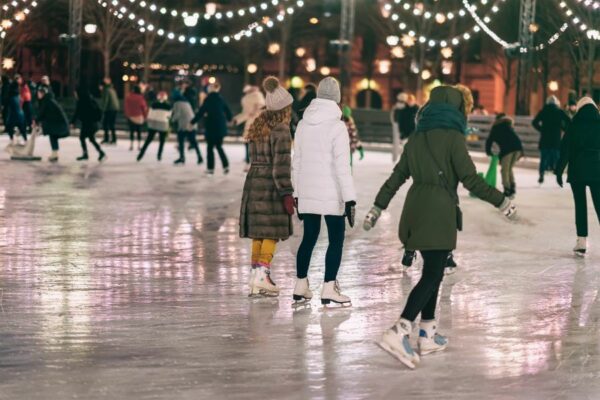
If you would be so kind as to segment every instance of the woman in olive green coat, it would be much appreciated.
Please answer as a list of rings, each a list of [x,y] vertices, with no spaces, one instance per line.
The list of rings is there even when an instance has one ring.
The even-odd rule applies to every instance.
[[[407,194],[400,222],[399,237],[407,250],[420,251],[424,261],[422,276],[408,298],[406,306],[397,324],[384,333],[380,346],[412,369],[419,360],[419,356],[410,346],[408,336],[412,331],[412,324],[421,313],[420,329],[418,342],[421,355],[445,349],[447,345],[446,338],[436,333],[435,312],[439,288],[449,252],[456,248],[457,230],[461,229],[462,217],[458,207],[457,187],[459,182],[481,199],[499,208],[511,219],[517,210],[502,193],[486,184],[478,175],[466,148],[465,135],[467,124],[467,116],[472,106],[472,95],[463,87],[440,86],[431,91],[430,99],[417,116],[417,126],[415,134],[411,135],[400,160],[389,179],[384,183],[375,200],[374,206],[365,219],[365,229],[370,230],[400,188],[410,177],[414,180]]]

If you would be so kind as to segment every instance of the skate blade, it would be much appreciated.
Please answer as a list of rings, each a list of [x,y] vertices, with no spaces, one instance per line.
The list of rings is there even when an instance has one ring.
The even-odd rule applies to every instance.
[[[443,351],[447,349],[447,344],[446,346],[440,347],[441,348],[423,350],[419,349],[419,352],[420,356],[423,356],[431,354],[436,353]]]
[[[378,341],[376,342],[375,342],[379,347],[411,369],[415,369],[417,367],[416,366],[412,359],[407,358],[397,352],[391,347],[386,343],[382,341]]]
[[[253,292],[248,295],[249,298],[272,298],[277,297],[279,296],[279,292],[270,292],[263,289],[262,289],[257,292]]]
[[[311,299],[308,299],[304,298],[300,300],[294,300],[294,301],[291,305],[293,309],[311,307]]]
[[[575,251],[574,254],[577,258],[585,258],[586,254],[585,252],[581,252]]]
[[[331,300],[328,304],[323,304],[322,302],[323,310],[337,310],[348,309],[352,307],[352,303],[348,302],[342,303]]]

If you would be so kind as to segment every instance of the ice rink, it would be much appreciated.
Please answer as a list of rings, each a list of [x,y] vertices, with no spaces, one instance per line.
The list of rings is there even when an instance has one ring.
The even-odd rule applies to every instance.
[[[238,238],[238,216],[243,180],[242,145],[230,145],[226,148],[233,163],[231,175],[204,176],[204,167],[196,166],[190,153],[186,167],[174,167],[175,143],[167,143],[162,163],[155,161],[156,143],[139,165],[123,139],[118,147],[107,147],[108,162],[75,162],[80,151],[77,139],[63,141],[59,164],[10,162],[4,152],[0,156],[0,400],[9,399],[413,399],[600,399],[600,305],[598,301],[600,240],[597,218],[590,212],[590,254],[586,260],[577,260],[570,253],[575,241],[574,213],[570,189],[559,189],[551,175],[540,189],[536,170],[517,170],[519,220],[511,224],[494,209],[460,190],[465,223],[456,254],[458,272],[444,280],[438,312],[441,332],[449,337],[450,347],[442,354],[426,356],[417,370],[410,371],[373,343],[397,320],[409,291],[421,275],[418,265],[404,275],[400,269],[401,246],[397,238],[397,225],[407,187],[403,188],[372,233],[356,229],[348,233],[339,281],[355,305],[349,310],[322,311],[318,295],[322,281],[326,237],[320,241],[309,276],[315,295],[312,308],[293,312],[291,297],[295,273],[294,251],[298,237],[279,245],[272,276],[281,289],[279,300],[250,300],[247,295],[250,241]],[[390,154],[368,152],[364,161],[355,163],[355,180],[359,194],[358,217],[361,221],[392,167]],[[40,139],[36,152],[46,158],[50,151],[45,137]],[[0,137],[0,149],[5,149],[7,137]]]

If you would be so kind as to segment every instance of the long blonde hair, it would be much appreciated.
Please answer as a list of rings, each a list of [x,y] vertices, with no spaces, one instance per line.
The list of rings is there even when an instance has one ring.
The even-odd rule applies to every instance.
[[[259,141],[269,137],[271,130],[276,126],[282,124],[290,125],[291,120],[292,110],[291,105],[280,110],[274,111],[264,110],[254,121],[250,127],[245,137],[246,141]]]
[[[466,86],[461,84],[457,84],[453,87],[455,88],[461,92],[463,96],[463,103],[464,109],[463,111],[467,117],[473,110],[474,104],[474,99],[471,90]]]

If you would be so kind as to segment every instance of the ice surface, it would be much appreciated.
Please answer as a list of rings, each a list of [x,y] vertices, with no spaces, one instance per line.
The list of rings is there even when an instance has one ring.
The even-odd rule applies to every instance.
[[[77,163],[78,141],[63,140],[60,164],[10,162],[4,153],[0,157],[0,399],[378,399],[600,399],[599,308],[598,300],[600,247],[598,223],[590,212],[591,255],[585,260],[577,260],[570,254],[575,238],[573,207],[569,189],[560,190],[549,175],[547,184],[539,189],[534,170],[518,170],[519,222],[507,223],[492,207],[461,193],[465,224],[456,255],[458,272],[444,280],[439,311],[441,331],[450,338],[450,348],[443,354],[426,356],[415,372],[407,369],[372,343],[397,319],[408,293],[419,277],[419,266],[404,275],[400,272],[401,250],[396,231],[406,187],[399,194],[372,233],[356,230],[349,232],[339,280],[355,307],[346,311],[322,312],[317,302],[323,273],[325,242],[320,241],[309,277],[316,295],[311,309],[294,313],[290,305],[294,273],[292,249],[298,238],[282,244],[274,262],[273,277],[282,290],[279,300],[251,301],[246,297],[250,242],[238,238],[238,210],[243,180],[241,145],[226,146],[234,165],[230,176],[203,177],[203,168],[191,164],[180,168],[170,165],[176,157],[173,143],[167,144],[162,164],[156,163],[154,146],[139,165],[122,140],[120,148],[108,148],[108,163]],[[388,154],[370,153],[354,166],[359,197],[358,216],[361,220],[392,166]],[[50,148],[42,137],[36,152],[47,156]],[[0,138],[0,149],[7,144],[6,136]]]

